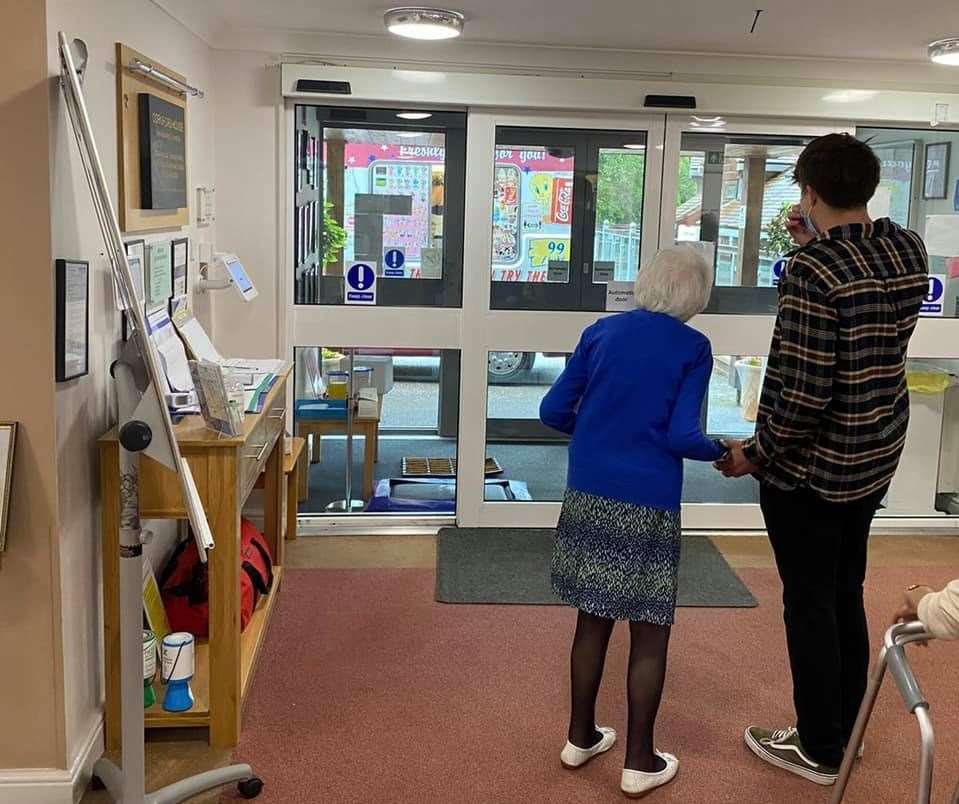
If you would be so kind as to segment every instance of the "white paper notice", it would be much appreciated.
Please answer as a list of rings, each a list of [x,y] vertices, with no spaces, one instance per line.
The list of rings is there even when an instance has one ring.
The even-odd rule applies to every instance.
[[[947,257],[959,256],[959,214],[944,214],[942,215],[929,215],[926,219],[925,244],[929,254]]]
[[[442,249],[425,247],[421,249],[421,277],[425,279],[442,279]]]
[[[172,319],[174,324],[196,359],[219,363],[223,363],[223,358],[217,351],[203,328],[193,315],[189,308],[184,306],[180,308],[173,314]]]
[[[67,377],[71,377],[86,373],[87,369],[88,321],[87,300],[88,278],[88,266],[84,263],[73,263],[67,262],[65,267],[64,332],[64,370]]]
[[[190,371],[185,350],[182,342],[176,333],[170,319],[165,310],[161,308],[148,316],[147,327],[150,335],[160,355],[165,371],[170,390],[176,392],[194,391],[194,384]]]
[[[613,312],[635,310],[634,285],[632,282],[614,282],[607,283],[606,288],[606,311]]]

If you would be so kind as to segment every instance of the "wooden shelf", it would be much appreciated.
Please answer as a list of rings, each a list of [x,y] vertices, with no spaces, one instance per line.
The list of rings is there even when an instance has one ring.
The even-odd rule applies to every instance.
[[[191,686],[195,700],[194,708],[181,713],[167,712],[162,706],[164,687],[157,679],[153,685],[157,695],[157,702],[145,711],[145,727],[150,728],[169,728],[202,727],[209,725],[209,694],[210,684],[208,639],[197,640],[195,659],[195,671]],[[241,698],[245,701],[259,654],[276,601],[282,575],[282,567],[274,566],[274,584],[269,595],[261,597],[247,627],[240,636],[241,665]]]

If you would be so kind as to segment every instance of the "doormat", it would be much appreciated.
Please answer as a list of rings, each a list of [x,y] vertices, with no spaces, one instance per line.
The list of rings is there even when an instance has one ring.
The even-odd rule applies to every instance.
[[[546,529],[444,528],[438,533],[435,600],[445,603],[545,605],[566,605],[553,594],[550,585],[550,566],[553,550],[554,530]],[[708,537],[697,535],[683,536],[677,606],[692,607],[756,607],[757,601]]]
[[[402,457],[401,462],[401,472],[404,477],[436,477],[443,478],[456,476],[457,459],[446,457]],[[495,458],[487,457],[484,470],[486,476],[501,474],[503,469]]]

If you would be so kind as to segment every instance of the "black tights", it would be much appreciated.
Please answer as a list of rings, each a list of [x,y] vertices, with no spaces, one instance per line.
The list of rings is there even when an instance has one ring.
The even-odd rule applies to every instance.
[[[663,761],[654,755],[654,728],[665,678],[670,627],[630,621],[631,643],[627,684],[628,692],[628,734],[625,767],[633,770],[658,771],[664,767]],[[571,713],[568,739],[576,746],[586,748],[595,745],[601,737],[596,731],[595,704],[602,677],[608,644],[615,621],[579,611],[576,630],[571,652]]]

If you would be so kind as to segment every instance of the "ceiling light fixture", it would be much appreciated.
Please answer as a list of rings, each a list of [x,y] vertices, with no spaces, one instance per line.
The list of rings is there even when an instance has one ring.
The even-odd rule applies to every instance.
[[[390,32],[399,36],[423,40],[441,40],[455,38],[462,34],[465,20],[464,14],[455,11],[425,7],[401,7],[388,10],[384,16],[384,23]]]
[[[875,90],[846,89],[833,91],[823,96],[822,100],[835,103],[853,103],[868,100],[877,96],[879,92]]]
[[[952,66],[959,66],[959,37],[949,37],[930,43],[928,47],[928,54],[930,59],[935,63]]]
[[[724,122],[722,116],[708,117],[700,117],[692,114],[692,120],[701,123],[711,123],[715,124]]]
[[[621,146],[626,149],[633,150],[644,150],[646,146],[641,143],[629,143]]]
[[[395,115],[399,118],[407,120],[424,120],[432,117],[432,113],[422,112],[402,112]]]

